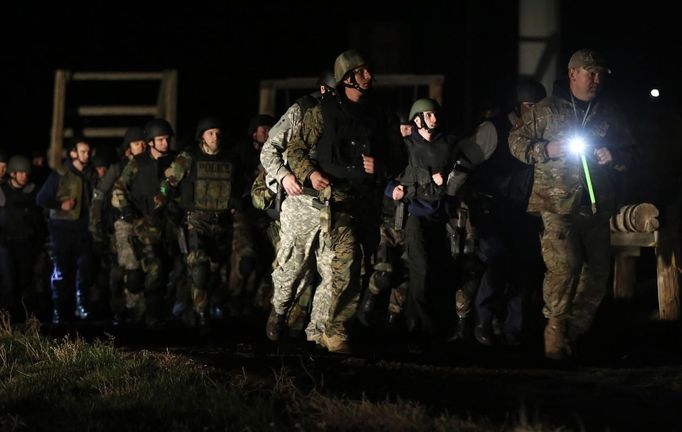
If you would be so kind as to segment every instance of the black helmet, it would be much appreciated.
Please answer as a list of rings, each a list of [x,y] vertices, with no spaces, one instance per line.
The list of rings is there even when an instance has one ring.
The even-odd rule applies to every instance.
[[[25,172],[30,174],[31,170],[31,161],[26,157],[22,155],[16,155],[9,158],[8,169],[8,173],[21,172]]]
[[[108,159],[105,155],[101,154],[97,154],[91,158],[91,162],[92,166],[96,168],[99,167],[107,167],[111,164],[110,163]]]
[[[411,124],[411,120],[408,117],[408,113],[405,111],[399,111],[397,114],[399,121],[401,125],[409,125]]]
[[[275,124],[276,120],[273,116],[265,114],[259,114],[253,117],[252,117],[249,123],[248,130],[248,136],[251,136],[256,130],[260,126],[266,126],[271,127]]]
[[[155,137],[160,136],[166,135],[170,137],[174,137],[174,132],[172,127],[165,119],[155,118],[146,123],[144,127],[145,137],[146,142],[153,141]]]
[[[9,159],[9,158],[7,154],[3,152],[0,152],[0,162],[4,163],[8,163]]]
[[[127,148],[131,142],[138,141],[146,141],[146,137],[145,132],[141,127],[131,127],[126,130],[123,140],[123,148]]]
[[[546,97],[546,91],[544,87],[541,83],[534,79],[525,77],[518,80],[516,87],[516,100],[519,105],[524,102],[537,103]]]
[[[316,83],[317,87],[324,86],[331,90],[334,90],[336,85],[334,74],[329,70],[323,70],[319,76]]]
[[[222,129],[222,123],[215,117],[208,116],[203,118],[198,122],[195,137],[196,140],[200,140],[203,134],[206,130],[211,129],[217,128],[218,129]]]

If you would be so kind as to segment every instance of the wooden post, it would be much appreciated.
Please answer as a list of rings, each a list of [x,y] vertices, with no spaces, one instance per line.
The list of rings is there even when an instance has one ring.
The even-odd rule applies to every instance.
[[[631,250],[626,249],[616,252],[614,260],[613,297],[617,299],[630,299],[634,298],[634,290],[636,279],[636,258],[639,254],[639,248],[637,248],[637,254],[633,254]]]
[[[55,74],[55,80],[53,102],[53,110],[51,136],[50,146],[48,152],[48,165],[53,169],[57,169],[61,162],[63,143],[63,135],[66,85],[67,81],[67,71],[63,70],[57,70]]]
[[[659,232],[656,252],[657,260],[657,279],[659,303],[659,318],[662,320],[678,320],[680,311],[679,284],[679,276],[680,238],[679,232],[680,228],[679,211],[678,207],[666,209],[668,214],[667,222]]]
[[[177,70],[167,70],[165,72],[166,82],[164,100],[165,105],[164,108],[164,118],[174,127],[177,136],[177,123],[176,125],[177,117]]]

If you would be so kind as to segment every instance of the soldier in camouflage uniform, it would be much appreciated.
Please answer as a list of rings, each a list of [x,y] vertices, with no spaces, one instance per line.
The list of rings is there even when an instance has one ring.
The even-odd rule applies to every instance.
[[[157,195],[164,172],[175,156],[169,149],[174,132],[170,124],[162,119],[152,119],[144,127],[148,150],[136,156],[126,165],[113,187],[111,203],[120,212],[120,218],[114,223],[119,264],[125,269],[126,286],[125,290],[127,318],[136,323],[144,317],[146,324],[154,327],[162,317],[162,253],[161,248],[163,221],[159,219],[160,213],[155,211],[154,197]]]
[[[311,188],[304,189],[291,171],[286,160],[286,153],[288,142],[297,130],[304,114],[318,104],[320,100],[333,94],[334,79],[332,72],[324,72],[319,78],[317,83],[319,90],[296,101],[287,111],[270,131],[269,137],[261,152],[261,161],[267,174],[265,182],[273,188],[272,195],[286,191],[286,199],[281,203],[280,222],[280,243],[273,273],[274,293],[272,299],[272,309],[266,325],[266,333],[269,339],[277,341],[288,314],[288,324],[291,329],[302,330],[312,295],[312,286],[315,268],[314,259],[318,264],[319,272],[322,277],[320,292],[327,292],[331,273],[330,258],[324,266],[325,257],[330,257],[324,242],[319,242],[320,226],[319,205],[315,206],[317,193]],[[326,317],[322,314],[319,302],[308,328],[307,339],[315,342],[319,341]]]
[[[119,262],[114,224],[120,217],[120,213],[111,206],[112,189],[116,180],[120,177],[122,172],[133,157],[144,152],[146,143],[143,129],[139,127],[131,127],[126,131],[120,150],[122,156],[120,161],[111,165],[104,176],[99,180],[94,189],[90,213],[90,231],[95,242],[103,244],[108,252],[109,276],[108,282],[110,293],[110,308],[114,316],[114,323],[118,324],[122,321],[125,308],[125,296],[124,292],[125,270],[123,264]]]
[[[227,285],[226,278],[232,243],[232,210],[236,208],[232,194],[233,190],[239,190],[239,169],[233,162],[226,148],[221,145],[221,123],[216,119],[208,116],[199,122],[196,133],[197,145],[181,152],[165,172],[165,177],[160,186],[160,193],[156,199],[157,204],[162,206],[174,199],[177,190],[180,206],[184,213],[184,225],[187,235],[187,249],[186,260],[192,299],[198,326],[207,327],[209,301],[212,293]]]
[[[403,170],[405,160],[396,117],[381,106],[371,94],[372,75],[363,57],[355,49],[339,54],[335,62],[336,96],[323,99],[322,103],[305,114],[299,131],[289,142],[288,161],[296,177],[305,185],[309,185],[319,192],[319,200],[327,206],[321,210],[323,241],[328,242],[334,253],[332,261],[332,286],[329,296],[328,319],[319,342],[332,352],[350,351],[349,337],[361,290],[360,276],[362,251],[367,258],[375,252],[379,239],[381,195],[385,182]],[[315,296],[328,294],[317,292]]]
[[[610,271],[610,241],[609,218],[616,207],[615,184],[619,172],[625,171],[633,141],[613,107],[599,96],[601,85],[609,71],[603,57],[593,50],[583,49],[574,53],[568,64],[568,88],[557,86],[553,95],[540,102],[528,113],[524,115],[519,126],[510,132],[509,143],[512,154],[523,162],[534,165],[534,181],[528,207],[528,212],[541,214],[544,227],[541,243],[543,256],[547,269],[543,286],[544,314],[548,319],[544,334],[546,358],[562,359],[571,354],[570,343],[588,330],[604,294]],[[570,139],[581,136],[589,147],[584,151],[596,200],[596,207],[592,206],[580,156],[572,153],[569,147]]]

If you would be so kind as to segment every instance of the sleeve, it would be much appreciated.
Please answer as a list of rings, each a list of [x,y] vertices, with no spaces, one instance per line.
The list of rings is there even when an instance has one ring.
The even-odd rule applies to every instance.
[[[323,120],[321,106],[317,106],[306,112],[301,123],[300,127],[293,135],[291,140],[288,145],[288,161],[291,168],[297,178],[302,183],[308,180],[311,173],[318,169],[314,164],[310,157],[310,153],[311,149],[315,148],[323,132]]]
[[[130,189],[130,185],[137,171],[137,163],[135,159],[132,159],[126,166],[119,177],[114,183],[112,190],[112,196],[111,203],[114,208],[121,210],[130,204],[128,198]]]
[[[285,177],[291,173],[284,157],[288,143],[295,132],[296,127],[301,123],[301,110],[299,104],[293,104],[285,113],[270,131],[268,139],[261,150],[260,156],[260,160],[266,172],[276,179],[280,184]]]
[[[36,196],[36,202],[38,206],[47,209],[60,209],[61,204],[56,197],[59,184],[59,175],[56,171],[52,171]]]
[[[546,146],[549,141],[543,138],[542,132],[546,129],[546,116],[537,115],[535,108],[530,111],[525,113],[518,125],[510,132],[508,142],[511,154],[522,162],[529,164],[533,164],[545,162],[549,160],[546,150]]]
[[[191,169],[192,163],[192,157],[190,153],[183,151],[171,163],[164,173],[165,178],[161,181],[160,188],[160,192],[165,195],[169,195],[172,190],[178,187],[179,184]]]

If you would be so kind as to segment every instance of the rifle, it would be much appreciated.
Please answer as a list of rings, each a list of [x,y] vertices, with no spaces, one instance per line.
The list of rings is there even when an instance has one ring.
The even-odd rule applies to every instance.
[[[405,219],[407,215],[407,207],[404,201],[400,200],[396,204],[394,219],[394,228],[399,231],[403,229],[405,224]]]

